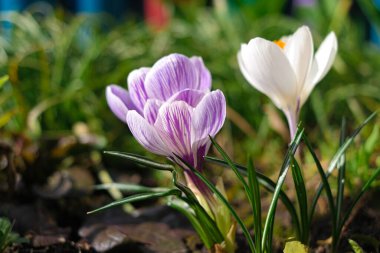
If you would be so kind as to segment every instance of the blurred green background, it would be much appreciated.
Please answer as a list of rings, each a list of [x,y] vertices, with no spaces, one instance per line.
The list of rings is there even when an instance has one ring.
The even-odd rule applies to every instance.
[[[250,86],[240,72],[236,57],[240,45],[257,36],[272,40],[294,32],[300,26],[306,24],[311,28],[316,49],[327,34],[332,30],[337,34],[339,48],[337,57],[330,72],[316,87],[302,110],[300,118],[323,160],[329,160],[338,145],[341,120],[346,116],[349,129],[354,129],[372,112],[380,108],[380,49],[376,42],[376,33],[380,28],[380,11],[376,7],[376,2],[369,0],[353,0],[287,1],[283,0],[227,1],[223,0],[205,1],[162,1],[160,18],[139,13],[120,14],[116,17],[110,14],[91,11],[71,12],[65,6],[60,4],[46,8],[26,7],[21,11],[3,11],[0,16],[1,25],[0,50],[0,74],[3,78],[0,85],[0,138],[6,140],[15,135],[21,134],[35,140],[48,136],[70,134],[81,126],[98,137],[97,145],[101,149],[116,150],[145,154],[144,150],[132,137],[127,126],[118,120],[110,111],[105,101],[105,86],[112,83],[126,87],[126,79],[129,72],[142,66],[150,66],[161,57],[175,51],[190,56],[195,55],[202,56],[213,77],[213,88],[221,89],[226,95],[228,106],[228,118],[218,140],[238,162],[245,162],[247,154],[252,155],[259,168],[274,170],[280,166],[289,138],[285,118],[269,99]],[[368,143],[354,152],[352,159],[352,173],[368,175],[358,167],[367,165],[379,166],[379,118],[364,130],[363,141]]]

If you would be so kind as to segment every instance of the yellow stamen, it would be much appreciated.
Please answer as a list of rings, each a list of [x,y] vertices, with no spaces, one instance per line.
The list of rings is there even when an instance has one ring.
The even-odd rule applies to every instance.
[[[274,43],[278,45],[281,49],[285,49],[284,48],[286,44],[284,41],[280,40],[274,40]]]

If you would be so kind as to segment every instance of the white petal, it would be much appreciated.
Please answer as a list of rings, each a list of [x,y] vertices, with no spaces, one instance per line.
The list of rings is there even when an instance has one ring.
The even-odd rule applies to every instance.
[[[288,58],[289,61],[293,69],[297,79],[297,93],[299,94],[302,90],[313,61],[313,43],[311,34],[309,28],[306,26],[302,26],[292,36],[288,37],[284,50],[284,52]]]
[[[317,83],[325,76],[330,69],[334,61],[337,51],[338,47],[337,40],[336,36],[334,32],[330,32],[330,33],[325,39],[320,46],[318,50],[315,55],[313,63],[311,69],[307,78],[306,85],[303,90],[301,94],[301,105],[304,103]]]
[[[159,135],[156,129],[151,125],[139,114],[135,111],[129,111],[127,114],[126,120],[130,130],[138,142],[148,150],[153,153],[167,156],[172,153],[167,151],[166,146]]]
[[[289,106],[293,106],[297,98],[297,81],[293,70],[287,58],[280,47],[279,47],[274,43],[261,38],[255,38],[250,41],[248,45],[242,44],[238,57],[239,61],[239,65],[244,75],[250,83],[252,85],[272,99],[273,102],[281,109],[285,108]]]

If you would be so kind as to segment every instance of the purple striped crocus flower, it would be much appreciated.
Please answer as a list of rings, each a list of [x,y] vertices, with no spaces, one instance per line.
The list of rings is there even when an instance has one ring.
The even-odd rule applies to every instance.
[[[208,136],[215,136],[221,128],[224,122],[226,114],[226,104],[224,95],[220,90],[210,91],[211,85],[211,75],[200,57],[193,57],[189,58],[180,54],[172,54],[160,59],[150,68],[145,67],[132,71],[128,77],[128,91],[116,85],[109,85],[106,90],[106,96],[109,107],[118,118],[128,124],[130,130],[139,143],[152,153],[165,156],[174,161],[186,170],[186,167],[175,155],[180,157],[195,168],[201,169],[206,154],[211,144]]]

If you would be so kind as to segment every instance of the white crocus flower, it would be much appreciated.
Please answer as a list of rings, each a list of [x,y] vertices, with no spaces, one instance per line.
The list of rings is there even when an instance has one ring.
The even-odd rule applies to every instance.
[[[249,83],[258,90],[268,96],[274,103],[279,108],[285,113],[289,125],[291,138],[293,139],[297,124],[299,112],[301,107],[305,102],[315,86],[327,73],[331,67],[336,55],[337,49],[337,40],[333,31],[324,40],[317,51],[314,56],[312,35],[308,27],[302,26],[293,34],[274,42],[259,38],[251,39],[248,44],[242,44],[238,56],[238,60],[241,71]]]

